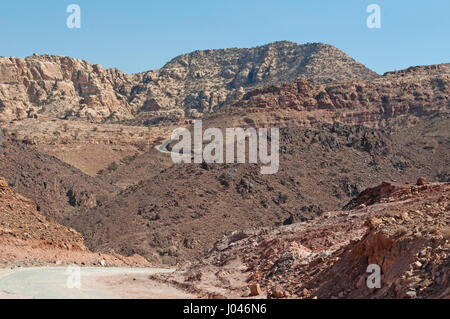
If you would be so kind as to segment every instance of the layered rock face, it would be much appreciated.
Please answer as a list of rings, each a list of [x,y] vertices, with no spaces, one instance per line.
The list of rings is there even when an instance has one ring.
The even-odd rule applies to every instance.
[[[289,112],[291,119],[295,117],[295,111],[300,112],[302,119],[311,118],[315,121],[320,120],[332,122],[338,121],[343,123],[356,124],[368,124],[405,114],[411,114],[419,116],[443,113],[448,113],[450,104],[450,64],[443,64],[410,68],[402,71],[387,73],[383,76],[369,81],[351,81],[326,85],[312,85],[307,79],[302,79],[295,82],[282,84],[255,90],[245,95],[244,98],[223,110],[227,112],[264,113],[274,111],[278,114],[282,112]]]
[[[85,119],[97,122],[110,122],[123,121],[134,124],[156,124],[163,120],[177,120],[184,117],[198,117],[207,112],[212,112],[227,103],[246,108],[245,112],[258,112],[272,108],[302,111],[333,111],[332,120],[359,124],[407,113],[426,114],[449,108],[450,64],[411,68],[379,76],[334,47],[318,43],[301,45],[289,42],[277,42],[250,49],[230,49],[197,51],[176,57],[159,70],[130,75],[115,69],[104,69],[100,66],[72,58],[59,56],[33,56],[25,58],[0,58],[0,121],[40,117],[71,119]]]
[[[138,119],[143,122],[162,116],[178,118],[188,115],[197,116],[202,112],[211,111],[227,102],[240,98],[248,91],[259,87],[296,80],[302,76],[314,83],[359,79],[369,79],[377,77],[377,75],[339,50],[329,45],[319,44],[309,44],[301,45],[289,42],[279,42],[250,49],[232,49],[197,51],[177,57],[168,63],[160,70],[131,75],[127,75],[116,69],[104,69],[98,65],[91,65],[87,62],[68,57],[43,55],[24,58],[0,58],[0,120],[8,120],[44,116],[63,118],[79,118],[97,121],[131,119],[139,113]]]
[[[116,114],[122,117],[130,114],[130,108],[127,101],[127,95],[131,87],[131,78],[117,69],[104,69],[98,65],[91,65],[87,62],[68,57],[56,56],[40,56],[34,55],[25,59],[19,58],[0,58],[0,120],[22,119],[29,117],[37,117],[41,115],[60,118],[75,117],[90,119],[101,119],[110,117]]]
[[[326,83],[330,82],[357,79],[375,79],[378,75],[331,45],[317,43],[301,45],[284,41],[249,49],[232,49],[199,51],[179,56],[168,63],[158,72],[152,71],[136,75],[141,87],[147,94],[148,99],[144,101],[142,111],[155,111],[180,105],[184,109],[202,112],[211,111],[226,103],[240,98],[247,92],[256,88],[284,82],[292,82],[303,76],[313,83]]]

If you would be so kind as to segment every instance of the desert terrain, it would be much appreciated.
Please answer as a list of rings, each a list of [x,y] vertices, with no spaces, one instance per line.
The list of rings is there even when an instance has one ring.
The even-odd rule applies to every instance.
[[[252,48],[195,51],[175,57],[160,69],[130,74],[66,56],[34,55],[26,58],[0,57],[0,297],[39,297],[39,292],[27,296],[13,282],[54,273],[59,282],[40,297],[55,297],[64,281],[63,268],[73,264],[81,267],[89,274],[88,292],[72,295],[64,293],[60,297],[181,298],[450,298],[449,250],[450,240],[449,200],[450,180],[450,64],[416,66],[379,75],[333,46],[320,43],[299,44],[283,41]],[[279,169],[276,174],[261,175],[259,164],[190,163],[174,164],[171,158],[173,129],[184,127],[192,131],[194,122],[202,120],[203,128],[279,128]],[[374,263],[382,268],[382,288],[367,288],[367,267]]]

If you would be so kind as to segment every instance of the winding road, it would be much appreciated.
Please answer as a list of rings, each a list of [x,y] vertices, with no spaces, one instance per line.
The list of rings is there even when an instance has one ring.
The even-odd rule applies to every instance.
[[[168,153],[168,154],[172,153],[168,150],[167,151],[167,146],[170,144],[171,140],[170,139],[163,142],[163,143],[155,147],[157,150],[163,153]]]
[[[150,280],[149,275],[157,273],[175,271],[171,269],[147,268],[114,268],[92,267],[75,268],[65,267],[37,267],[31,268],[0,269],[0,299],[7,298],[68,299],[100,299],[123,298],[191,298],[195,297],[173,287]],[[73,279],[78,277],[79,286],[73,284]],[[74,270],[79,271],[73,278]]]

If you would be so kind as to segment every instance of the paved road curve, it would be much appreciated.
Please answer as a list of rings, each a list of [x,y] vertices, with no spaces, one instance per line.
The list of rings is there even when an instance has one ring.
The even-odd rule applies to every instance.
[[[96,298],[151,298],[190,297],[172,287],[153,282],[148,279],[148,275],[160,272],[169,272],[174,271],[169,269],[145,268],[108,268],[92,267],[80,268],[80,288],[73,287],[73,277],[68,277],[74,274],[73,267],[71,270],[66,267],[38,267],[34,268],[21,268],[0,270],[0,298],[32,298],[45,299]]]
[[[165,141],[161,144],[156,146],[155,148],[162,153],[166,153],[168,154],[172,153],[167,149],[168,144],[169,145],[171,141],[170,139]]]

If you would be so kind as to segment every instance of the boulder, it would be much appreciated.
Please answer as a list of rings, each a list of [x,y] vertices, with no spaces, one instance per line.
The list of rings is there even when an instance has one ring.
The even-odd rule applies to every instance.
[[[249,285],[250,292],[250,296],[259,296],[261,293],[261,289],[259,284],[254,284],[250,286]]]

